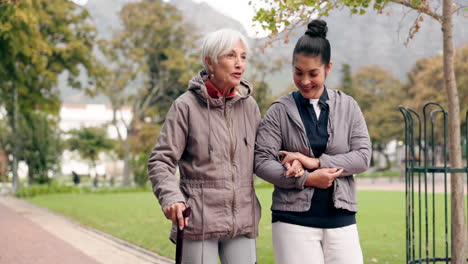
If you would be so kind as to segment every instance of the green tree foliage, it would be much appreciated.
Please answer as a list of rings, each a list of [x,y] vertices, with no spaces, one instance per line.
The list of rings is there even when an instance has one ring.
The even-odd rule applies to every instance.
[[[6,149],[10,147],[10,146],[8,143],[8,138],[11,133],[11,127],[9,126],[7,121],[4,115],[0,109],[0,150],[1,150],[5,152],[9,151]]]
[[[69,74],[69,83],[75,87],[82,87],[77,78],[81,70],[85,70],[90,76],[96,69],[92,56],[93,41],[95,36],[95,29],[89,23],[89,15],[86,10],[68,1],[56,0],[23,0],[0,5],[0,50],[5,51],[0,53],[0,103],[5,105],[9,116],[11,116],[12,106],[12,89],[19,89],[19,108],[21,113],[36,109],[53,113],[57,113],[59,108],[58,93],[53,88],[57,83],[57,76],[66,70]]]
[[[403,125],[400,112],[397,110],[397,106],[404,100],[405,96],[402,90],[403,84],[396,78],[383,69],[377,66],[363,66],[351,77],[354,84],[355,98],[359,104],[366,120],[373,147],[377,151],[386,157],[387,165],[387,170],[390,165],[388,156],[383,151],[388,143],[394,139],[401,139],[403,135]]]
[[[99,158],[100,153],[113,150],[115,146],[115,142],[107,137],[106,130],[103,128],[92,128],[84,127],[80,129],[75,129],[68,132],[71,137],[67,140],[68,148],[72,151],[77,151],[82,158],[88,160],[95,171],[96,163]]]
[[[2,1],[0,5],[0,55],[0,105],[6,109],[6,119],[10,127],[17,128],[16,120],[24,120],[31,125],[40,112],[57,116],[60,106],[59,95],[56,86],[59,74],[67,72],[69,84],[78,88],[84,87],[77,79],[82,72],[89,76],[87,88],[92,87],[95,80],[94,75],[99,69],[92,56],[92,51],[95,35],[95,29],[90,24],[88,11],[68,1],[58,0],[24,0],[20,1]],[[10,140],[7,146],[3,146],[9,155],[17,151],[16,159],[20,153],[27,153],[30,149],[19,149],[18,142],[13,149],[13,144]],[[26,160],[32,172],[43,172],[42,167],[36,164],[37,159]],[[11,137],[22,137],[27,134],[28,130],[14,131],[9,131]],[[17,119],[14,118],[14,109],[17,109]],[[48,160],[48,157],[41,157],[40,160]],[[16,93],[18,100],[13,100]],[[42,175],[37,176],[41,179],[45,177]]]
[[[3,114],[0,110],[0,164],[0,181],[2,182],[6,182],[7,180],[7,172],[8,164],[6,155],[7,151],[6,148],[10,146],[7,144],[8,136],[10,133],[10,128],[7,124],[6,120],[4,119],[2,115]]]
[[[416,62],[414,66],[408,74],[408,83],[405,85],[404,90],[407,99],[403,101],[403,105],[407,106],[421,113],[423,108],[424,104],[431,101],[440,103],[448,113],[449,112],[447,98],[442,88],[444,86],[443,71],[443,65],[442,56],[436,56],[422,59]],[[458,94],[460,101],[460,112],[462,143],[466,133],[466,113],[468,110],[468,78],[466,74],[468,71],[468,46],[457,49],[454,63],[456,76],[455,80],[458,88]],[[435,144],[443,145],[443,116],[440,114],[434,114],[434,120],[436,127],[434,128],[435,140]],[[430,111],[435,109],[432,106],[427,113],[429,116]],[[428,134],[432,130],[428,126]]]
[[[39,112],[29,112],[29,113],[22,115],[19,121],[19,133],[11,136],[18,137],[19,147],[19,159],[24,160],[28,166],[28,181],[29,185],[36,183],[40,184],[49,182],[49,173],[55,173],[59,170],[60,157],[62,153],[63,146],[57,123],[57,119],[50,115]]]
[[[271,91],[267,82],[266,83],[266,79],[268,75],[273,74],[281,69],[286,60],[285,58],[277,58],[273,59],[263,56],[263,54],[257,51],[249,55],[247,68],[250,73],[248,79],[253,85],[253,95],[259,107],[260,111],[263,116],[271,104],[277,99],[271,95]]]
[[[195,28],[182,22],[182,17],[179,11],[171,5],[159,0],[154,1],[146,0],[141,2],[129,3],[123,7],[119,15],[123,25],[123,30],[115,35],[111,40],[101,42],[102,50],[111,64],[108,70],[118,74],[112,74],[105,85],[104,92],[109,95],[105,87],[114,86],[118,87],[118,93],[124,97],[124,102],[132,105],[135,118],[141,121],[150,116],[155,122],[162,123],[169,107],[173,100],[186,90],[188,81],[195,75],[198,63],[197,49],[193,43],[198,37],[193,33]],[[127,74],[122,75],[117,68],[125,67]],[[129,82],[133,80],[132,87],[128,87]]]
[[[423,13],[442,23],[442,15],[436,13],[437,9],[433,9],[431,5],[432,0],[339,0],[323,1],[319,0],[303,1],[264,0],[264,3],[256,5],[261,7],[256,7],[256,14],[253,19],[265,30],[272,32],[275,35],[280,32],[305,24],[311,19],[311,13],[319,17],[324,16],[328,16],[333,9],[346,7],[350,10],[351,14],[355,14],[364,15],[370,7],[382,13],[384,8],[390,3],[394,3],[416,10],[419,14],[411,28],[410,33],[411,38],[417,33],[423,20],[420,18]],[[248,2],[253,5],[253,1]]]
[[[127,140],[130,146],[130,163],[135,183],[140,186],[144,186],[148,182],[147,167],[147,162],[152,149],[154,146],[159,135],[162,125],[138,121],[135,125],[136,129],[133,134],[134,135]]]
[[[136,133],[145,122],[154,127],[163,122],[168,109],[173,101],[187,89],[187,83],[195,74],[199,67],[197,52],[195,41],[198,37],[193,33],[195,28],[182,22],[182,17],[179,11],[171,5],[160,0],[152,1],[146,0],[141,2],[129,3],[122,8],[119,15],[123,25],[123,30],[114,35],[111,40],[102,40],[100,45],[107,61],[108,67],[102,91],[111,101],[114,111],[125,105],[131,105],[134,118],[126,125],[126,139],[122,136],[124,132],[119,130],[119,140],[122,147],[121,155],[125,162],[124,177],[125,182],[128,183],[131,169],[136,177],[146,165],[141,162],[132,161],[131,153],[137,159],[142,156],[139,152],[149,153],[146,145],[138,151],[134,151],[130,141],[140,138]],[[156,137],[144,143],[154,145]],[[130,162],[135,165],[139,164],[137,168],[130,168]],[[113,124],[117,124],[115,118]]]
[[[352,75],[351,72],[351,68],[349,64],[343,63],[345,64],[342,64],[341,72],[342,76],[341,81],[341,86],[338,88],[347,94],[353,97],[355,97],[355,93],[353,85]]]
[[[147,164],[149,155],[150,154],[141,152],[136,155],[132,156],[131,163],[132,168],[132,172],[134,176],[134,183],[139,186],[144,187],[148,182]]]
[[[262,116],[265,114],[272,102],[271,91],[267,83],[263,80],[255,80],[254,83],[254,87],[253,96],[255,99],[259,107]]]
[[[442,55],[431,57],[418,60],[408,74],[408,82],[405,86],[405,92],[408,99],[404,101],[404,105],[412,108],[418,111],[422,111],[422,108],[425,103],[431,101],[440,103],[447,109],[448,102],[443,88],[444,84],[443,73],[443,64]],[[460,118],[462,121],[462,129],[466,123],[465,116],[468,109],[468,46],[465,46],[456,50],[456,54],[454,63],[455,69],[456,82],[458,89],[460,101]]]

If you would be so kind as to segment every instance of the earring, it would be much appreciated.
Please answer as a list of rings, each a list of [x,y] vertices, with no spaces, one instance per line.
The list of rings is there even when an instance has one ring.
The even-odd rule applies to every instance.
[[[210,79],[214,78],[214,74],[212,72],[209,76]]]

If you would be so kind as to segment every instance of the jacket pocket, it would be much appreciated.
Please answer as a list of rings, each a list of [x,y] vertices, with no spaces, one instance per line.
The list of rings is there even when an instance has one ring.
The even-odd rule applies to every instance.
[[[236,219],[238,226],[238,233],[242,234],[251,233],[253,234],[253,230],[258,230],[258,222],[260,218],[260,205],[252,186],[250,183],[250,186],[242,187],[237,190],[238,195],[237,198],[238,202],[236,208],[237,213],[236,215]]]
[[[196,234],[201,232],[201,227],[202,223],[201,214],[200,215],[202,208],[201,202],[200,191],[197,189],[191,188],[189,193],[186,196],[186,205],[191,208],[192,212],[189,218],[188,226],[186,228],[186,232],[189,234]]]
[[[192,208],[192,214],[190,218],[189,223],[186,229],[186,235],[188,239],[200,240],[208,237],[212,237],[213,235],[222,233],[226,234],[229,233],[233,225],[232,217],[231,204],[226,197],[227,193],[225,188],[216,188],[216,183],[211,187],[197,187],[191,186],[188,188],[190,192],[187,197],[187,205]]]
[[[310,207],[311,197],[313,192],[313,188],[306,188],[302,190],[294,189],[289,189],[275,188],[273,195],[273,201],[272,208],[273,210],[290,211],[297,211],[295,212],[307,211]]]
[[[287,204],[288,202],[288,197],[287,190],[281,188],[275,187],[273,192],[272,199],[272,209],[278,209],[277,206],[280,205]]]
[[[354,180],[353,176],[349,176],[343,177],[336,178],[333,196],[334,204],[336,208],[344,209],[355,212],[357,211],[357,197],[356,192],[354,186]]]

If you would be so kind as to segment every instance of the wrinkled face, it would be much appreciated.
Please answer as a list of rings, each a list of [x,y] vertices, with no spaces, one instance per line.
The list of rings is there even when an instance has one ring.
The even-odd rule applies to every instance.
[[[315,98],[317,93],[321,94],[325,80],[330,71],[332,66],[332,62],[329,63],[329,65],[324,65],[321,60],[320,56],[308,56],[301,54],[296,54],[293,69],[293,76],[294,82],[296,86],[299,90],[304,98]]]
[[[247,57],[245,48],[240,39],[233,48],[233,49],[226,54],[218,57],[218,64],[214,63],[209,57],[205,58],[210,71],[214,75],[211,79],[215,86],[222,91],[227,90],[239,85],[246,66],[246,59]]]

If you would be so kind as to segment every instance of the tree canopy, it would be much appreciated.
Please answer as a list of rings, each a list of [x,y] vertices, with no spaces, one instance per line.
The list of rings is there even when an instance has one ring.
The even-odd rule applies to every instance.
[[[118,14],[124,28],[109,40],[101,40],[100,45],[107,67],[101,92],[110,99],[114,111],[124,106],[132,106],[133,118],[129,123],[125,123],[127,138],[122,137],[124,131],[119,131],[119,140],[121,144],[120,153],[125,162],[124,175],[125,183],[129,182],[131,169],[139,185],[145,183],[146,171],[146,156],[155,143],[159,129],[172,102],[187,89],[187,83],[196,73],[199,63],[195,42],[198,37],[194,32],[194,28],[182,21],[182,14],[173,6],[160,0],[154,1],[145,0],[126,4]],[[148,133],[153,137],[147,138]]]
[[[82,70],[91,75],[97,68],[92,55],[92,51],[95,35],[95,28],[90,24],[88,11],[68,1],[54,0],[23,0],[0,5],[0,49],[9,51],[0,53],[0,104],[4,104],[10,116],[12,109],[12,89],[19,89],[19,110],[38,109],[56,114],[59,108],[58,93],[53,87],[56,87],[58,75],[66,71],[69,75],[69,83],[73,86],[78,88],[83,87],[77,78]]]
[[[84,127],[80,129],[75,129],[68,132],[71,137],[67,141],[68,149],[72,151],[77,151],[82,158],[89,160],[93,168],[97,167],[96,166],[96,162],[99,158],[100,153],[108,151],[113,150],[115,146],[115,142],[107,137],[106,130],[103,128],[98,128]]]

